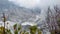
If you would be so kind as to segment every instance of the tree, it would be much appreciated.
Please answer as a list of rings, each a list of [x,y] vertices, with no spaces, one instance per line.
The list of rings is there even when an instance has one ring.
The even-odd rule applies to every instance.
[[[6,34],[12,34],[10,29],[6,29]]]
[[[37,26],[30,26],[29,30],[30,28],[30,33],[32,34],[36,34],[37,28]]]
[[[3,34],[4,33],[3,29],[4,31],[4,27],[1,26],[0,29],[0,34]]]
[[[0,28],[0,34],[4,34],[4,27],[2,25]],[[5,28],[5,34],[12,34],[11,31]]]
[[[47,13],[47,17],[46,20],[47,18],[47,23],[49,27],[49,31],[52,32],[54,32],[56,34],[59,30],[59,26],[57,20],[58,19],[60,18],[59,14],[60,16],[60,9],[56,6],[55,5],[53,9],[52,10],[49,6]]]
[[[27,34],[29,34],[29,32],[24,33]]]
[[[38,31],[38,34],[42,34],[41,30],[40,29],[36,30]]]
[[[19,25],[15,24],[14,26],[13,24],[14,30],[14,34],[18,34],[18,33],[21,29],[21,25]]]

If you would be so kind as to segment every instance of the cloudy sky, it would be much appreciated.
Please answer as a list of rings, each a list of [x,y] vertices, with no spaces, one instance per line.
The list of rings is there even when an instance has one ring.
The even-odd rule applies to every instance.
[[[59,5],[60,4],[60,0],[8,0],[14,3],[19,6],[22,6],[28,8],[39,7],[46,7],[50,5],[51,6],[58,4]]]

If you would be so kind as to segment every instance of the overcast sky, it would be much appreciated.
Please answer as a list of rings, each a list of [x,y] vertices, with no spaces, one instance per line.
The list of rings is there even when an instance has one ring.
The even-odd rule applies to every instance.
[[[8,0],[14,3],[19,6],[22,6],[28,8],[39,7],[46,7],[50,5],[51,6],[58,4],[59,5],[60,4],[60,0]]]

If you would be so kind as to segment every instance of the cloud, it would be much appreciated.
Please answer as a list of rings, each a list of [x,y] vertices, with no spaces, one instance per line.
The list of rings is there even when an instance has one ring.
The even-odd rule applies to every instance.
[[[60,5],[60,0],[8,0],[11,1],[16,4],[16,5],[21,6],[28,8],[39,7],[43,7],[52,6],[57,4]]]
[[[35,7],[39,2],[39,0],[8,0],[11,1],[20,6],[27,7],[27,8],[30,7]]]

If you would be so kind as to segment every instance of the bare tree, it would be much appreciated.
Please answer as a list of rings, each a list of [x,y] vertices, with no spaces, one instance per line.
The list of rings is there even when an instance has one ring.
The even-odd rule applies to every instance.
[[[58,21],[57,23],[58,16],[60,18],[59,14],[60,16],[60,11],[58,7],[56,6],[55,5],[53,9],[52,10],[49,6],[48,9],[47,14],[47,18],[46,18],[49,30],[49,31],[53,31],[57,32],[59,30]]]

